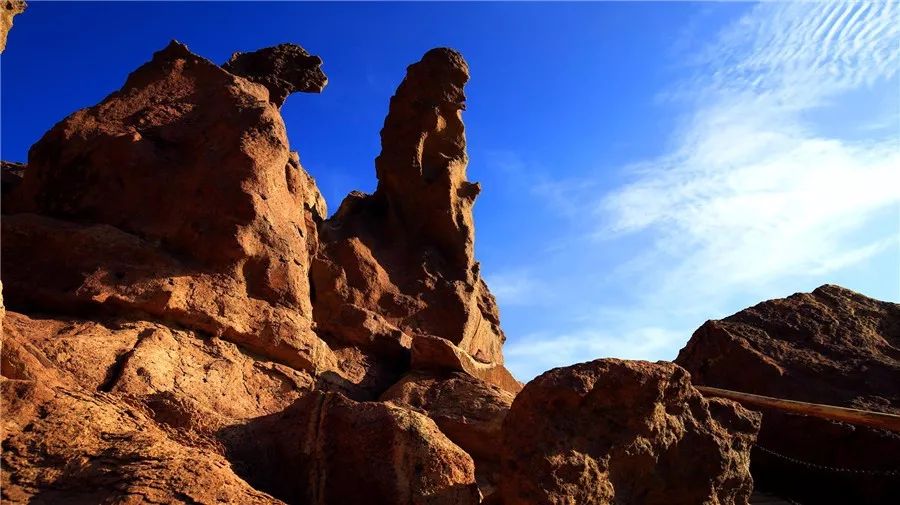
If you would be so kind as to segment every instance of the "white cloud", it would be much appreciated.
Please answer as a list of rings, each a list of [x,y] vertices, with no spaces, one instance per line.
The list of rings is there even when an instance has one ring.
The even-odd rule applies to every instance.
[[[507,366],[515,372],[519,378],[527,380],[548,369],[588,360],[606,357],[653,360],[667,358],[668,350],[673,346],[684,342],[684,335],[678,332],[658,327],[643,327],[631,330],[628,334],[612,334],[604,330],[583,328],[569,333],[556,334],[538,333],[507,342],[504,351]]]
[[[538,278],[523,270],[489,274],[485,277],[492,294],[498,299],[501,306],[524,305],[535,305],[545,301],[549,294]]]
[[[805,116],[845,92],[893,78],[900,67],[900,23],[896,4],[782,4],[762,3],[723,32],[707,53],[706,75],[686,81],[697,91],[693,96],[694,110],[676,135],[676,147],[670,154],[630,167],[636,180],[606,196],[593,210],[607,222],[602,237],[651,229],[655,234],[653,255],[668,259],[663,287],[669,290],[697,289],[720,290],[774,281],[785,276],[806,273],[823,274],[878,252],[899,230],[887,229],[863,242],[849,238],[877,214],[900,203],[900,155],[897,135],[864,143],[816,134],[817,125]]]
[[[585,188],[594,188],[592,181],[567,181],[554,185],[542,184],[539,191],[580,210],[564,212],[601,223],[591,234],[597,251],[616,247],[619,240],[639,233],[648,240],[648,249],[616,268],[622,288],[642,295],[618,307],[601,307],[571,330],[557,334],[539,333],[510,340],[505,351],[511,368],[525,379],[545,368],[605,356],[670,360],[704,318],[720,317],[757,301],[760,292],[788,295],[786,278],[819,280],[900,244],[898,226],[884,226],[884,217],[900,212],[900,110],[891,112],[892,126],[864,141],[852,138],[872,123],[885,124],[884,110],[843,119],[850,124],[821,124],[814,113],[840,105],[847,94],[865,91],[868,100],[883,100],[874,93],[895,93],[900,65],[900,4],[888,3],[761,3],[728,26],[691,62],[695,76],[675,84],[660,98],[686,105],[688,111],[670,137],[670,152],[623,168],[632,181],[598,198]],[[603,314],[613,311],[621,316],[611,320]]]

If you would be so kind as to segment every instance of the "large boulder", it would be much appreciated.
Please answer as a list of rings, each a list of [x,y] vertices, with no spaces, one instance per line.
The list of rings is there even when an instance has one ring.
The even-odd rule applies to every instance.
[[[501,430],[503,421],[515,396],[496,386],[461,372],[411,372],[381,395],[380,399],[423,413],[435,421],[440,430],[451,440],[473,457],[476,467],[476,478],[483,496],[493,495],[499,477],[497,473],[499,468]]]
[[[315,392],[301,398],[290,408],[279,414],[258,419],[247,426],[227,431],[222,438],[234,440],[235,445],[229,445],[229,458],[251,484],[289,502],[316,505],[363,503],[378,505],[457,505],[478,504],[479,498],[471,457],[449,440],[427,416],[389,403],[353,401],[338,393]]]
[[[746,504],[753,486],[749,471],[750,450],[759,427],[759,416],[727,400],[707,400],[691,386],[689,374],[675,364],[604,359],[547,371],[527,384],[516,398],[504,422],[500,497],[505,505],[577,504]]]
[[[798,293],[787,298],[767,301],[718,321],[708,321],[695,332],[675,361],[689,371],[695,384],[800,401],[900,414],[900,305],[876,300],[837,286],[825,285],[809,293]],[[758,450],[754,451],[752,471],[759,486],[805,503],[847,503],[874,504],[900,501],[900,483],[896,478],[900,448],[900,433],[858,426],[761,408],[763,417]]]
[[[478,263],[474,259],[474,235],[472,207],[481,187],[466,180],[467,157],[462,112],[465,105],[464,85],[469,79],[468,67],[460,54],[450,49],[441,48],[428,51],[420,61],[412,65],[392,98],[381,134],[382,150],[376,161],[377,189],[373,196],[355,192],[346,197],[336,214],[322,224],[319,231],[322,247],[312,266],[315,311],[320,330],[331,339],[371,348],[385,355],[395,355],[421,335],[433,335],[447,339],[481,363],[503,366],[501,347],[505,337],[500,328],[496,302],[481,277]]]

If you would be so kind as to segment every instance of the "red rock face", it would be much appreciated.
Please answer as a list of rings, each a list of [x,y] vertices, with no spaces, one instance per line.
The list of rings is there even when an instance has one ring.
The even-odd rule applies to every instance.
[[[290,502],[322,505],[338,503],[467,505],[479,502],[472,458],[442,434],[433,421],[424,415],[389,403],[372,402],[358,403],[337,394],[322,394],[317,392],[306,396],[280,414],[258,419],[223,436],[229,455],[246,479],[260,489],[269,490]]]
[[[699,328],[675,361],[691,372],[693,383],[788,399],[900,414],[900,305],[876,300],[837,286],[825,285],[812,292],[765,302],[718,321],[709,321]],[[759,446],[794,459],[832,468],[870,470],[874,473],[834,472],[794,463],[761,450],[754,450],[753,471],[759,485],[806,503],[891,503],[900,500],[900,489],[895,478],[883,473],[896,470],[900,451],[900,434],[762,409],[764,415],[759,438]]]
[[[315,295],[314,309],[320,330],[330,339],[372,348],[381,353],[393,353],[397,347],[409,348],[411,340],[426,334],[445,338],[480,362],[502,367],[502,335],[496,303],[479,274],[479,267],[474,258],[474,235],[472,207],[480,186],[466,180],[467,155],[461,114],[465,99],[463,88],[469,77],[467,64],[457,52],[445,48],[430,50],[419,63],[412,64],[392,100],[382,133],[382,151],[375,163],[379,184],[375,194],[350,193],[334,216],[320,226],[322,247],[311,268]]]
[[[252,488],[232,471],[227,460],[209,447],[205,450],[180,444],[159,427],[141,410],[103,394],[59,385],[45,385],[44,380],[23,381],[0,379],[3,404],[2,500],[6,503],[64,503],[81,504],[110,503],[224,503],[279,504],[283,502]]]
[[[11,503],[238,503],[466,505],[480,503],[664,503],[739,502],[749,491],[746,454],[757,418],[728,402],[702,400],[677,366],[607,361],[548,372],[513,399],[523,386],[504,368],[498,310],[475,261],[472,207],[480,187],[467,181],[463,109],[468,66],[456,51],[436,48],[412,65],[391,101],[382,136],[382,152],[375,162],[379,185],[373,196],[352,192],[329,220],[320,192],[289,147],[279,107],[293,91],[321,91],[327,81],[319,58],[289,44],[235,56],[221,68],[174,42],[129,76],[123,88],[96,105],[67,116],[31,148],[27,165],[3,163],[2,276],[5,300],[0,368],[3,403],[2,501]]]
[[[316,221],[324,217],[324,205],[317,188],[289,150],[283,120],[265,88],[229,73],[174,42],[129,76],[124,87],[96,106],[76,112],[55,126],[31,149],[23,181],[4,199],[4,227],[3,261],[8,304],[25,309],[60,310],[115,307],[116,313],[140,312],[175,321],[190,328],[224,336],[259,353],[301,368],[333,368],[334,359],[313,332],[308,278],[309,252],[316,249]]]
[[[4,314],[2,369],[4,393],[3,496],[4,502],[115,502],[351,503],[467,504],[479,502],[473,461],[426,416],[406,406],[377,402],[359,403],[349,399],[374,400],[410,370],[411,333],[396,332],[383,341],[369,340],[371,324],[350,310],[333,321],[327,311],[313,311],[313,301],[334,299],[353,309],[352,293],[310,285],[312,258],[346,272],[389,272],[394,275],[407,264],[379,263],[385,254],[411,259],[431,246],[418,244],[342,255],[340,248],[320,248],[319,233],[330,234],[324,200],[290,148],[278,108],[291,91],[321,91],[326,82],[320,59],[291,44],[233,56],[223,69],[174,42],[129,76],[124,87],[96,106],[76,112],[52,128],[30,151],[28,165],[3,163],[2,271],[6,302],[14,310]],[[440,295],[457,300],[463,319],[483,312],[466,304],[480,282],[471,257],[471,201],[462,238],[468,264],[446,268],[454,283],[437,282]],[[484,331],[448,323],[442,332],[456,342],[470,342]],[[432,87],[457,86],[455,73],[434,76]],[[420,305],[427,302],[384,281],[385,288]],[[359,304],[396,321],[395,307]],[[493,390],[480,379],[467,375],[464,384],[476,390]],[[356,340],[323,330],[332,325],[364,336]],[[446,322],[427,314],[420,325],[436,330]],[[407,288],[428,277],[420,268],[404,282]],[[489,314],[488,331],[499,331],[492,297]],[[497,339],[491,349],[494,370],[502,360]],[[455,184],[462,186],[464,165],[455,165]],[[475,403],[467,412],[476,415],[492,406]],[[474,358],[447,340],[446,346],[473,362]],[[394,195],[392,206],[403,208],[402,195]],[[443,207],[456,205],[448,195]]]
[[[515,396],[498,387],[461,372],[412,372],[383,393],[380,399],[421,412],[435,421],[442,432],[451,440],[472,456],[475,462],[476,478],[483,496],[490,496],[494,494],[499,478],[499,461],[502,423]]]
[[[628,503],[655,504],[746,503],[753,487],[749,472],[749,452],[759,427],[759,416],[730,401],[705,399],[690,384],[689,374],[673,364],[605,359],[548,371],[526,385],[516,398],[504,421],[500,495],[504,504],[595,504]]]

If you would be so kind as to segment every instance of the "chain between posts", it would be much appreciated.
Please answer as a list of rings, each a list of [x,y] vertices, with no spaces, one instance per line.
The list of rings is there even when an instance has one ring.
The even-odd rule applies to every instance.
[[[840,473],[845,473],[861,475],[882,476],[900,476],[900,469],[890,470],[878,470],[860,469],[840,468],[803,461],[777,452],[754,443],[754,447],[765,453],[783,460],[799,465],[818,470]]]

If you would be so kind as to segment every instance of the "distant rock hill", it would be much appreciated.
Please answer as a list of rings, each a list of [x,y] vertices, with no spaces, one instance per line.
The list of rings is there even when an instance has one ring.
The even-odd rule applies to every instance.
[[[751,451],[762,423],[762,440],[783,451],[766,427],[801,436],[788,421],[698,393],[685,369],[674,364],[604,359],[549,371],[523,387],[504,366],[499,311],[475,259],[472,207],[481,187],[466,178],[467,157],[463,115],[469,68],[458,51],[435,48],[411,66],[390,102],[375,168],[379,187],[370,195],[353,191],[330,218],[317,186],[289,145],[280,107],[292,92],[322,92],[327,83],[320,58],[291,43],[239,54],[220,67],[174,41],[128,77],[121,90],[57,123],[30,149],[27,164],[2,163],[2,234],[3,330],[2,353],[2,500],[9,503],[576,504],[744,504],[752,492]],[[703,325],[678,359],[698,383],[888,410],[897,409],[897,307],[831,287]],[[836,429],[841,443],[855,441],[848,428],[812,425],[802,427],[821,443]],[[754,470],[765,480],[770,467],[753,459]],[[895,441],[891,434],[875,433],[868,440]]]

